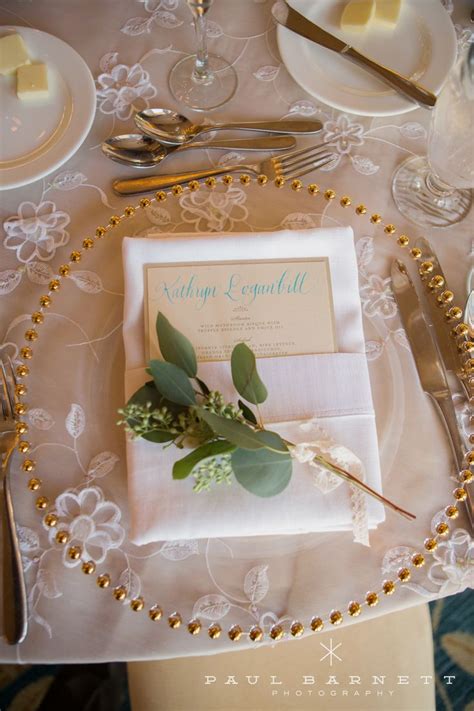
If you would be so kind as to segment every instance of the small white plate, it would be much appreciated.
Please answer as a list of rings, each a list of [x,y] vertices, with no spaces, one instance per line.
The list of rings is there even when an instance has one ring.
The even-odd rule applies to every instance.
[[[405,0],[398,23],[394,29],[385,29],[374,21],[365,32],[343,32],[340,27],[340,20],[346,1],[336,0],[291,0],[291,5],[310,20],[354,47],[371,58],[418,82],[434,93],[438,93],[456,58],[456,36],[451,20],[439,0]],[[336,109],[367,116],[385,116],[405,113],[417,108],[417,104],[406,99],[383,82],[342,56],[301,37],[279,24],[277,32],[278,45],[284,64],[297,83],[310,94]]]
[[[72,156],[83,142],[91,127],[95,115],[96,99],[94,80],[88,67],[78,53],[63,41],[47,33],[27,27],[1,26],[0,37],[17,31],[23,38],[32,62],[44,62],[48,69],[49,96],[41,100],[27,101],[18,99],[16,92],[16,73],[10,76],[0,76],[0,103],[2,107],[0,122],[0,191],[28,184],[54,171]]]

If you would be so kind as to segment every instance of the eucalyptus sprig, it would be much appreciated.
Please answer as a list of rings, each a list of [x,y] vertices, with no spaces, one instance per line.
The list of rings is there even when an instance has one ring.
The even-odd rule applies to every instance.
[[[180,480],[192,475],[195,481],[194,491],[208,490],[212,484],[232,483],[232,473],[241,486],[257,496],[266,497],[277,495],[287,487],[292,475],[292,459],[291,450],[295,445],[264,427],[259,407],[268,397],[267,390],[258,373],[255,355],[244,342],[234,346],[231,357],[231,368],[233,384],[242,399],[237,404],[225,402],[222,394],[209,388],[198,376],[197,358],[193,346],[184,334],[175,329],[161,311],[157,316],[156,327],[159,346],[164,360],[150,360],[147,370],[152,379],[139,389],[119,412],[122,418],[119,422],[134,437],[139,437],[154,443],[192,449],[189,453],[174,463],[172,473],[174,480]],[[414,519],[414,515],[400,508],[350,473],[315,453],[314,461],[407,518]]]

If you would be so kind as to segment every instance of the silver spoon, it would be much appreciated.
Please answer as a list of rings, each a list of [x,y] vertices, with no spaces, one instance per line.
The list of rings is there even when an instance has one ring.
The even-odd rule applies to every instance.
[[[135,115],[135,123],[141,131],[156,138],[162,143],[173,145],[183,145],[192,141],[200,134],[222,130],[244,130],[283,134],[315,134],[321,130],[323,124],[318,120],[299,120],[221,123],[212,125],[196,125],[183,116],[171,110],[160,108],[142,110]]]
[[[101,144],[102,152],[111,159],[119,163],[144,169],[155,167],[171,154],[177,152],[183,152],[195,148],[228,149],[258,151],[271,151],[286,150],[294,147],[296,142],[293,136],[273,136],[250,139],[217,139],[207,142],[193,141],[190,145],[176,146],[162,145],[157,139],[141,134],[122,134],[108,139]]]

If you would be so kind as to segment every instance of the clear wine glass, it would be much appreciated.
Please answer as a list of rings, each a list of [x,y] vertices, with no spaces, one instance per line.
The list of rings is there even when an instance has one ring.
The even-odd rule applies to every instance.
[[[224,59],[220,56],[208,53],[207,44],[207,13],[214,0],[186,0],[193,15],[197,46],[196,53],[180,60],[173,68],[169,76],[169,86],[174,98],[196,111],[209,111],[226,103],[235,93],[237,86],[237,76],[233,67]]]
[[[470,51],[461,55],[449,76],[438,98],[431,121],[428,142],[428,157],[418,156],[408,159],[399,166],[394,175],[392,183],[392,192],[395,203],[402,214],[423,227],[446,227],[461,221],[468,213],[472,204],[472,189],[474,185],[474,44]]]

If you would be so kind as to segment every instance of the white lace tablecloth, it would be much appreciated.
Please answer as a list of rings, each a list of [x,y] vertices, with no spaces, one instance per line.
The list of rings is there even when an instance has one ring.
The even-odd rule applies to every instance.
[[[44,489],[74,540],[82,544],[84,557],[96,561],[97,573],[109,573],[113,582],[128,585],[132,597],[143,595],[146,607],[158,602],[167,614],[179,609],[185,621],[196,615],[205,625],[218,621],[225,632],[234,622],[246,629],[257,622],[267,630],[275,621],[308,620],[317,613],[326,618],[332,608],[345,612],[348,600],[362,600],[368,590],[377,590],[421,544],[451,496],[454,472],[444,433],[419,385],[390,288],[389,261],[401,252],[394,241],[369,222],[322,200],[271,187],[246,190],[236,183],[224,193],[201,190],[147,211],[155,232],[244,231],[352,223],[357,238],[364,323],[381,450],[384,493],[417,514],[415,523],[387,514],[387,521],[371,535],[371,549],[352,544],[350,534],[320,534],[252,539],[165,541],[138,548],[129,542],[123,433],[115,427],[115,411],[123,402],[123,352],[121,339],[122,275],[118,234],[98,246],[62,287],[43,326],[29,381],[29,436]],[[97,116],[88,139],[74,157],[56,173],[32,185],[1,194],[0,281],[0,355],[16,359],[29,318],[51,277],[88,232],[129,203],[112,194],[111,179],[131,172],[102,158],[99,142],[113,133],[130,131],[132,112],[147,105],[175,106],[167,88],[167,76],[174,61],[191,49],[193,38],[189,9],[180,0],[113,0],[69,2],[62,0],[11,0],[0,5],[1,24],[28,25],[52,33],[72,45],[86,59],[97,82]],[[389,189],[393,169],[407,156],[425,153],[429,114],[421,109],[396,118],[371,119],[338,113],[305,94],[288,75],[279,58],[270,12],[272,0],[216,0],[210,15],[210,47],[233,61],[240,79],[236,96],[214,119],[315,116],[324,123],[324,137],[337,155],[337,164],[316,176],[319,183],[363,202],[413,237],[422,234],[396,212]],[[16,649],[0,643],[0,660],[33,662],[127,660],[204,654],[246,646],[232,644],[225,633],[213,642],[204,631],[192,638],[184,626],[174,631],[113,598],[110,588],[102,591],[54,539],[54,532],[43,527],[23,473],[15,474],[14,495],[29,597],[30,627],[26,641]],[[472,540],[463,517],[458,518],[452,535],[398,593],[365,610],[358,621],[459,591],[472,584]],[[472,215],[460,225],[426,234],[436,247],[452,288],[463,298],[472,245]],[[455,23],[460,46],[473,39],[466,4],[443,0]],[[197,166],[204,156],[169,160],[169,167]],[[469,430],[469,413],[459,398],[460,423]],[[206,161],[230,160],[213,151]],[[146,228],[133,222],[135,233]]]

